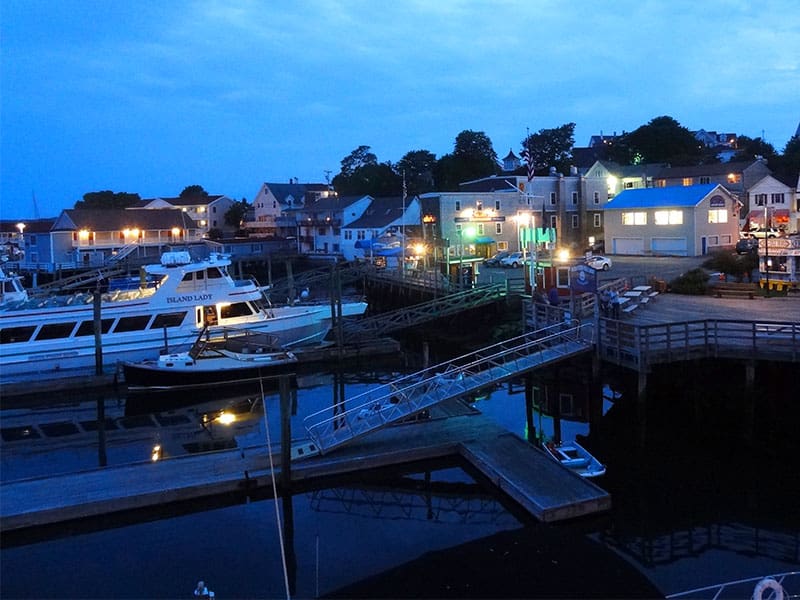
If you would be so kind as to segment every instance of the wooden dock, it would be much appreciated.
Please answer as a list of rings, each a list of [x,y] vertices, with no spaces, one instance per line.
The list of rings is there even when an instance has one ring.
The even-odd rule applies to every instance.
[[[429,420],[388,427],[364,437],[328,455],[312,457],[292,463],[292,480],[310,482],[318,478],[347,474],[370,468],[380,468],[417,461],[460,455],[478,469],[501,490],[539,520],[552,521],[574,518],[610,509],[610,495],[597,486],[562,467],[541,451],[482,415],[445,402]],[[269,458],[264,447],[251,447],[200,455],[191,455],[150,463],[141,463],[7,483],[0,487],[0,531],[6,532],[162,505],[271,485]],[[280,452],[272,455],[277,475],[280,471]]]

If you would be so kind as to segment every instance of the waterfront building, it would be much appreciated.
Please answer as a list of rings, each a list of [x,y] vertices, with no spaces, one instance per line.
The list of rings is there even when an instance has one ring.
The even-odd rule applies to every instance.
[[[605,205],[605,247],[610,254],[700,256],[717,249],[731,249],[738,239],[738,202],[726,188],[717,184],[625,190]]]

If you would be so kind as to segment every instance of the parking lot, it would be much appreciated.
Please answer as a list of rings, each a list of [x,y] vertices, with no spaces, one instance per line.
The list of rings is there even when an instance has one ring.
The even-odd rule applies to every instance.
[[[652,277],[669,281],[690,270],[701,266],[708,257],[625,256],[607,255],[612,261],[612,267],[607,271],[598,271],[598,283],[619,278],[626,278],[637,284],[642,283]],[[490,267],[480,265],[478,283],[494,283],[503,281],[507,278],[524,278],[522,267],[516,268]]]

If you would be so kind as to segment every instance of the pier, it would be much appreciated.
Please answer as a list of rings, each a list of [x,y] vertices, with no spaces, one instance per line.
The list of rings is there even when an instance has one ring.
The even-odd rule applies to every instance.
[[[389,467],[415,461],[459,456],[479,470],[495,485],[537,519],[548,522],[574,518],[610,509],[610,495],[594,484],[565,469],[542,451],[456,400],[438,406],[429,419],[384,428],[339,449],[335,454],[310,457],[292,464],[292,482],[313,482],[320,478],[347,474],[370,468]],[[192,500],[230,492],[241,492],[273,484],[269,456],[264,445],[182,457],[150,463],[140,463],[8,483],[0,487],[0,531],[7,532],[63,523],[73,520],[156,507],[166,503]],[[272,458],[276,477],[281,478],[280,452],[274,452]]]

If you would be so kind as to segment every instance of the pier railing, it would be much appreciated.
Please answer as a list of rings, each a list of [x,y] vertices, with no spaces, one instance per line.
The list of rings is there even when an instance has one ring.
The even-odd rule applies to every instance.
[[[601,319],[597,338],[602,358],[622,365],[641,369],[653,364],[701,358],[749,358],[757,360],[768,359],[795,362],[800,361],[800,322],[722,320],[718,319],[696,320],[677,323],[639,325],[608,319]]]
[[[304,424],[316,451],[324,452],[392,423],[407,419],[444,400],[468,395],[515,377],[540,366],[553,363],[590,350],[593,343],[593,329],[591,324],[560,323],[542,330],[530,332],[455,359],[400,378],[306,417]]]

